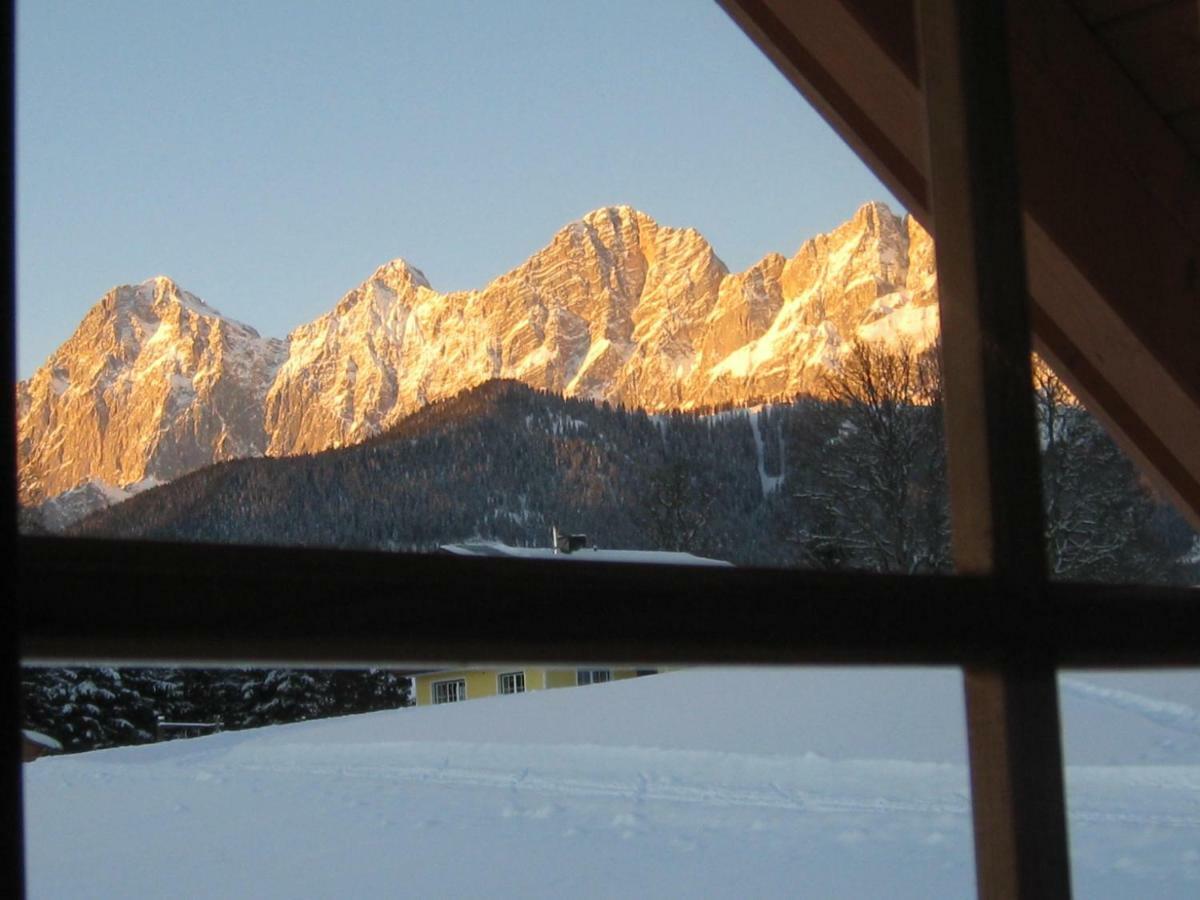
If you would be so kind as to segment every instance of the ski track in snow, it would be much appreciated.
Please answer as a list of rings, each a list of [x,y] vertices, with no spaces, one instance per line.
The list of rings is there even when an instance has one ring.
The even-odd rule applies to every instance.
[[[554,765],[537,770],[527,764],[528,758],[547,755],[541,747],[451,744],[447,745],[400,745],[393,748],[404,765],[348,765],[314,760],[284,765],[277,762],[233,764],[228,770],[218,765],[204,770],[227,777],[234,771],[323,776],[487,788],[570,797],[608,797],[674,803],[818,811],[905,812],[967,814],[965,770],[958,766],[893,762],[836,763],[819,759],[770,759],[738,755],[648,751],[643,748],[598,748],[563,746],[553,748]],[[840,784],[848,790],[860,783],[868,788],[859,796],[830,794],[829,787]],[[927,785],[931,797],[914,801],[910,796],[915,783]],[[752,773],[747,779],[727,784],[731,770]],[[470,760],[480,762],[490,757],[490,766],[470,767]],[[339,748],[339,755],[352,756],[352,748]],[[879,796],[880,789],[889,789],[889,795]],[[675,772],[689,773],[684,780]]]
[[[41,760],[25,768],[29,897],[194,897],[475,896],[917,898],[970,897],[974,880],[967,770],[952,733],[961,727],[961,709],[930,718],[920,704],[942,710],[957,673],[894,672],[883,679],[849,671],[693,670],[598,686],[221,734],[191,740]],[[1200,894],[1200,771],[1192,707],[1131,690],[1120,680],[1101,683],[1063,677],[1064,722],[1127,731],[1129,760],[1166,735],[1170,763],[1067,765],[1073,879],[1078,897],[1193,899]],[[841,747],[834,757],[807,751],[819,738]],[[877,730],[859,733],[847,721],[865,712]],[[913,759],[880,757],[881,749],[902,747]],[[750,686],[765,704],[747,709]],[[902,722],[915,730],[900,744]]]
[[[52,776],[63,803],[51,824],[34,816],[30,896],[334,896],[317,865],[352,871],[350,895],[399,891],[398,896],[466,896],[492,887],[496,896],[561,896],[564,883],[582,897],[647,896],[963,897],[971,895],[971,830],[965,767],[959,765],[653,750],[648,748],[399,742],[382,746],[339,744],[246,747],[179,760],[70,765],[67,757],[32,774]],[[1200,768],[1181,767],[1069,769],[1072,844],[1080,897],[1192,897],[1200,886],[1200,858],[1188,855],[1200,838]],[[109,885],[85,862],[68,864],[54,846],[66,842],[74,856],[79,843],[97,843],[92,855],[117,869]],[[472,846],[450,882],[446,864],[429,860],[428,840]],[[396,868],[379,844],[412,848]],[[600,865],[594,880],[580,884],[570,873]],[[153,878],[138,870],[149,858],[164,871]],[[177,892],[163,891],[160,876],[179,879]],[[528,842],[539,843],[550,856],[529,856]],[[496,845],[476,848],[482,832]],[[514,869],[496,881],[496,866]]]
[[[797,757],[577,745],[554,746],[455,742],[395,742],[386,744],[270,744],[262,747],[139,767],[138,773],[153,781],[175,779],[182,771],[195,780],[221,782],[270,777],[369,782],[393,785],[407,783],[579,798],[608,798],[669,803],[814,812],[906,813],[969,816],[966,768],[962,765],[891,760],[829,760],[810,754]],[[1070,766],[1067,772],[1069,788],[1079,796],[1070,814],[1077,822],[1114,822],[1200,829],[1200,766]],[[1188,798],[1176,811],[1112,808],[1112,796],[1133,792]],[[127,766],[100,766],[91,777],[120,777],[132,774]]]
[[[1081,679],[1063,676],[1059,680],[1060,690],[1078,697],[1100,702],[1115,708],[1132,712],[1158,725],[1200,736],[1200,713],[1186,704],[1146,697],[1131,691],[1100,686]]]

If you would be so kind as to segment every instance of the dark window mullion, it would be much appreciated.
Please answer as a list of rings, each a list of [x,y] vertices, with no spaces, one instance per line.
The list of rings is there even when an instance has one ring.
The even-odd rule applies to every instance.
[[[1048,603],[1030,363],[1030,329],[1004,2],[979,3],[974,0],[917,0],[922,78],[926,105],[930,179],[939,284],[948,465],[955,564],[960,573],[990,574],[996,581],[997,644],[1006,656],[1001,664],[966,668],[965,681],[978,889],[980,898],[1063,898],[1071,894],[1056,676],[1049,638],[1054,612]]]

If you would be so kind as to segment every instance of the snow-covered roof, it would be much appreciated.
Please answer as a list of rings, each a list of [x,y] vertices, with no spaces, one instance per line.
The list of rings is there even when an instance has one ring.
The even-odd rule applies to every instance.
[[[55,739],[42,733],[29,729],[22,729],[22,733],[25,739],[33,743],[51,750],[58,751],[62,751],[63,747],[61,743]]]
[[[636,550],[602,549],[591,547],[580,548],[570,553],[561,553],[552,548],[538,548],[514,547],[495,541],[478,540],[440,546],[441,551],[462,556],[480,556],[596,562],[641,563],[667,565],[718,566],[731,567],[731,562],[698,556],[687,552]]]

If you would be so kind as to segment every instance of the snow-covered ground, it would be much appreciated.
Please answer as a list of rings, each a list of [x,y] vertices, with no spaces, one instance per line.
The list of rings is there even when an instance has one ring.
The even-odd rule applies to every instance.
[[[724,669],[679,671],[630,681],[266,728],[149,746],[43,759],[25,766],[28,876],[31,897],[674,897],[947,898],[972,896],[974,887],[960,680],[953,670]],[[1200,687],[1197,674],[1072,674],[1062,680],[1076,897],[1200,897]]]

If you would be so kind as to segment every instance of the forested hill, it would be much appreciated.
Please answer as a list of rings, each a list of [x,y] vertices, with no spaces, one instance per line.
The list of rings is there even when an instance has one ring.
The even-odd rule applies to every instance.
[[[363,444],[307,456],[237,460],[208,467],[91,516],[75,532],[118,537],[371,548],[421,551],[471,537],[494,538],[511,544],[547,546],[552,526],[584,534],[603,547],[683,549],[742,562],[780,562],[787,549],[768,520],[760,465],[778,473],[777,439],[760,455],[748,413],[741,411],[709,416],[674,414],[656,416],[535,391],[515,381],[493,381],[419,410],[386,433]]]
[[[920,356],[890,356],[860,345],[830,389],[835,399],[711,413],[649,414],[545,393],[511,381],[494,381],[425,407],[369,442],[316,455],[231,461],[203,469],[91,516],[76,528],[78,533],[119,537],[430,551],[440,544],[478,537],[524,546],[548,546],[552,526],[587,534],[597,547],[684,550],[745,565],[783,565],[916,573],[949,570],[944,454],[936,386],[919,400]],[[1043,438],[1043,479],[1049,560],[1054,576],[1069,579],[1194,583],[1200,550],[1186,524],[1156,499],[1098,425],[1048,373],[1035,391]]]
[[[428,551],[440,544],[480,536],[518,545],[547,546],[552,525],[587,534],[601,547],[686,550],[739,563],[900,572],[944,572],[949,566],[945,470],[936,372],[929,381],[924,356],[884,354],[857,344],[829,391],[834,399],[712,413],[654,415],[545,394],[515,382],[490,382],[424,408],[367,443],[315,455],[232,461],[202,469],[89,517],[75,531],[100,536]],[[25,721],[77,750],[152,739],[155,717],[222,723],[233,728],[398,705],[403,700],[397,673],[268,672],[35,669],[24,674]],[[1200,577],[1200,544],[1181,519],[1156,499],[1096,423],[1053,378],[1043,372],[1035,394],[1041,427],[1048,558],[1054,578],[1192,584]]]

